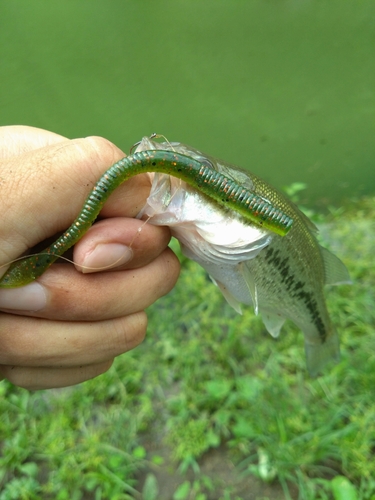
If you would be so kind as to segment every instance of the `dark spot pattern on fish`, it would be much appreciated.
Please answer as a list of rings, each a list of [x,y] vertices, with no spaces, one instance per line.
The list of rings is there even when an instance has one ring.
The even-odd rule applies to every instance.
[[[305,290],[305,283],[301,281],[296,281],[294,276],[290,272],[289,257],[282,258],[280,251],[269,246],[265,251],[265,259],[267,263],[277,269],[281,277],[281,282],[285,287],[291,297],[301,300],[305,305],[311,317],[311,321],[315,325],[323,344],[326,340],[327,334],[325,326],[320,314],[317,302],[314,298],[313,293]]]
[[[313,293],[302,290],[297,293],[291,295],[293,298],[296,297],[302,300],[305,304],[310,313],[313,324],[315,325],[323,343],[326,341],[327,333],[325,327],[318,310],[318,306],[316,301],[313,297]]]

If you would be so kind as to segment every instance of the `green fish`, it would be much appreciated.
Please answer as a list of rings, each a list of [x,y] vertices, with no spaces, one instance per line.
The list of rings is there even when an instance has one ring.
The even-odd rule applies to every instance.
[[[147,217],[151,224],[169,226],[173,236],[179,240],[183,254],[204,267],[227,301],[237,312],[241,313],[241,304],[253,305],[256,314],[260,313],[266,328],[273,337],[278,337],[285,320],[290,318],[304,333],[307,366],[310,374],[315,377],[329,360],[339,362],[339,339],[328,313],[323,289],[325,284],[347,284],[351,282],[347,269],[337,257],[319,244],[316,238],[317,228],[287,197],[254,174],[209,156],[191,147],[180,143],[158,142],[145,136],[137,146],[136,151],[155,150],[171,150],[190,156],[232,179],[268,201],[293,219],[292,229],[283,237],[243,220],[240,215],[221,207],[180,180],[164,174],[149,174],[152,181],[152,188],[145,206],[138,217]]]

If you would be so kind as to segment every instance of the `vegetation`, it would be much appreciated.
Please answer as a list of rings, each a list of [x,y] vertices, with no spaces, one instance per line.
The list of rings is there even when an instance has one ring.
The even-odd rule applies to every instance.
[[[342,361],[316,379],[310,379],[305,368],[302,333],[290,323],[285,324],[280,340],[273,340],[265,331],[260,318],[249,309],[240,317],[230,308],[199,267],[182,257],[183,269],[178,286],[149,310],[149,333],[142,346],[118,358],[108,373],[76,387],[32,393],[14,387],[6,381],[0,383],[0,442],[0,500],[26,499],[89,500],[159,499],[236,500],[242,499],[375,500],[375,272],[373,263],[375,199],[361,200],[344,210],[333,210],[325,217],[321,232],[324,243],[344,260],[352,276],[353,285],[327,289],[329,309],[341,335]]]

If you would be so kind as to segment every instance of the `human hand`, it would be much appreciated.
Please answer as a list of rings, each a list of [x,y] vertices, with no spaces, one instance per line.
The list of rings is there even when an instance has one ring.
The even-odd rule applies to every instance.
[[[177,280],[179,269],[178,260],[167,247],[170,237],[169,229],[145,224],[133,218],[144,204],[150,188],[148,176],[136,176],[115,190],[103,208],[101,215],[104,219],[95,224],[74,247],[74,261],[76,265],[55,264],[35,282],[22,288],[0,290],[0,333],[0,376],[5,377],[16,385],[30,389],[36,389],[69,386],[97,376],[108,369],[116,356],[133,348],[142,341],[146,331],[147,319],[143,310],[160,297],[169,292]],[[88,193],[104,171],[125,155],[106,139],[91,137],[84,139],[69,140],[53,133],[29,127],[1,127],[0,132],[0,210],[3,216],[0,228],[0,267],[0,276],[4,273],[9,262],[44,240],[67,228],[79,212]],[[108,270],[92,273],[104,267]],[[115,269],[107,269],[115,263]]]

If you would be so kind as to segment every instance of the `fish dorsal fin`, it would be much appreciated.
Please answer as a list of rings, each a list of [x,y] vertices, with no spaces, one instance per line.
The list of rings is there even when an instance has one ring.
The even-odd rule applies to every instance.
[[[226,300],[231,307],[238,313],[242,315],[242,312],[240,302],[232,295],[224,284],[216,280],[211,276],[210,277],[212,281],[220,290]]]
[[[244,280],[246,284],[252,300],[255,314],[257,315],[259,311],[258,302],[258,294],[256,285],[253,277],[249,269],[246,264],[246,262],[242,262],[237,265],[238,268],[241,272],[243,276]]]
[[[277,314],[267,312],[260,310],[263,322],[268,332],[275,338],[277,338],[284,323],[286,318],[281,316]]]
[[[325,271],[325,283],[331,285],[348,284],[352,283],[348,272],[345,266],[341,260],[324,247],[320,246],[321,253],[323,258]]]

